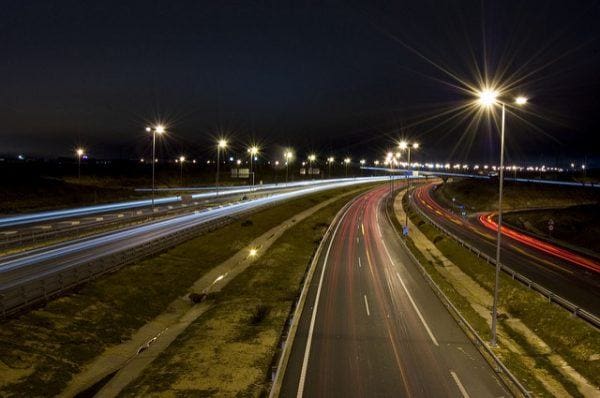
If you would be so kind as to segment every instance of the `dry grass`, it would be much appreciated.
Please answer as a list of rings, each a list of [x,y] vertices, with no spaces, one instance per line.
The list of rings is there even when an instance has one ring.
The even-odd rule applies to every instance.
[[[504,210],[515,209],[572,206],[578,204],[597,203],[600,199],[600,191],[596,189],[568,187],[559,187],[541,184],[532,184],[505,182],[503,201]],[[497,181],[489,181],[464,179],[442,184],[434,193],[434,197],[449,208],[453,206],[452,198],[456,198],[456,204],[464,205],[470,211],[489,211],[497,209],[498,193]]]
[[[146,396],[151,395],[182,396],[191,391],[202,391],[211,396],[263,396],[267,394],[271,369],[270,367],[277,343],[293,302],[299,293],[303,276],[313,253],[330,221],[348,199],[342,199],[321,210],[289,230],[251,267],[236,278],[217,296],[214,307],[191,326],[145,371],[144,375],[124,392],[124,396]]]
[[[289,217],[328,199],[356,188],[355,187],[327,191],[284,203],[252,215],[252,224],[244,227],[239,226],[242,220],[196,238],[155,257],[134,264],[86,285],[77,292],[53,301],[46,306],[5,322],[0,327],[0,396],[30,397],[56,395],[63,389],[74,374],[108,347],[129,339],[133,332],[166,309],[169,303],[186,292],[194,281],[244,247],[255,238]],[[275,316],[278,311],[271,311],[267,319]]]

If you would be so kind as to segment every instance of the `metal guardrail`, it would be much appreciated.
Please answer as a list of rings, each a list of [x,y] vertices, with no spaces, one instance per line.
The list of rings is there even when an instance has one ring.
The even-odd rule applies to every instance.
[[[114,271],[127,264],[150,256],[175,246],[193,238],[199,234],[211,231],[234,221],[240,217],[244,217],[261,210],[271,205],[267,204],[236,214],[235,218],[227,216],[175,232],[166,236],[93,261],[76,265],[66,270],[53,272],[51,271],[43,277],[6,288],[0,292],[0,318],[5,318],[32,306],[45,302],[70,290],[82,284],[92,280],[106,273]]]
[[[449,312],[457,321],[459,325],[472,340],[476,347],[484,352],[495,367],[495,371],[500,374],[505,375],[508,380],[501,378],[505,383],[510,382],[516,390],[526,397],[532,397],[531,393],[525,387],[512,373],[496,355],[486,342],[481,338],[477,332],[463,316],[450,300],[443,292],[431,277],[407,245],[405,241],[401,237],[400,241],[413,261],[418,265],[418,269],[434,292],[440,299]],[[385,207],[386,211],[386,215],[398,235],[399,234],[398,227],[392,218],[389,212],[391,203],[393,207],[393,202],[390,202],[390,197],[388,196],[388,202]],[[511,388],[511,386],[507,384],[507,388]]]
[[[500,263],[501,270],[530,289],[535,291],[544,296],[550,303],[554,303],[567,310],[596,328],[600,328],[600,317],[597,316],[566,299],[508,267]],[[419,213],[420,216],[441,232],[453,239],[463,247],[467,249],[479,257],[484,259],[486,262],[495,266],[496,262],[494,258],[482,252],[467,242],[447,230],[429,216],[414,203],[413,195],[410,195],[410,206]]]

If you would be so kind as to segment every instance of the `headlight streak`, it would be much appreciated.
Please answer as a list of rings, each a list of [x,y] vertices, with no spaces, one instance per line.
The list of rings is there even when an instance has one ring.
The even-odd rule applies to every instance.
[[[271,204],[313,193],[331,189],[380,181],[387,181],[387,177],[363,177],[365,178],[347,179],[293,191],[276,194],[271,196],[233,204],[227,207],[213,208],[197,213],[193,213],[144,225],[78,242],[63,245],[46,251],[27,254],[0,264],[0,284],[3,289],[24,282],[20,279],[7,282],[5,274],[23,267],[37,266],[42,262],[57,262],[48,269],[42,270],[34,275],[34,279],[45,274],[56,272],[58,268],[62,269],[88,262],[111,254],[129,249],[149,241],[195,226],[227,216],[232,216],[241,212],[267,204]],[[73,256],[79,253],[76,257],[61,261],[61,257]]]
[[[51,221],[69,217],[86,216],[99,213],[139,208],[151,205],[152,201],[151,199],[144,200],[132,201],[84,207],[27,214],[0,218],[0,228],[22,225],[39,222]],[[343,181],[345,179],[333,179],[331,180],[316,180],[292,182],[286,185],[282,184],[265,184],[258,187],[246,186],[230,189],[220,188],[228,194],[236,194],[253,192],[263,190],[298,187]],[[181,196],[171,196],[169,197],[154,199],[155,204],[163,204],[176,203],[181,201]],[[193,194],[191,199],[204,199],[217,197],[216,192],[215,191]],[[208,189],[214,190],[214,187]]]

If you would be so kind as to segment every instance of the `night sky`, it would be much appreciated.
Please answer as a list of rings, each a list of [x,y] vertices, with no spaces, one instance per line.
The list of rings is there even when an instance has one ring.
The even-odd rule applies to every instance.
[[[167,123],[170,132],[165,151],[208,156],[215,136],[226,135],[240,147],[254,139],[274,152],[289,144],[302,152],[313,150],[325,155],[380,156],[399,136],[419,140],[423,148],[419,156],[440,160],[488,160],[496,157],[496,131],[485,121],[475,126],[452,117],[451,109],[472,99],[456,87],[462,84],[441,69],[470,84],[477,84],[477,69],[493,78],[505,71],[504,76],[523,77],[512,93],[526,93],[530,99],[527,109],[508,116],[508,155],[511,160],[536,161],[543,158],[565,160],[598,157],[600,147],[589,142],[597,139],[600,119],[600,1],[432,1],[330,2],[316,6],[318,2],[184,1],[45,1],[2,1],[0,19],[0,153],[23,153],[47,156],[69,155],[76,145],[85,145],[93,156],[134,158],[147,151],[149,141],[143,127],[159,119]]]

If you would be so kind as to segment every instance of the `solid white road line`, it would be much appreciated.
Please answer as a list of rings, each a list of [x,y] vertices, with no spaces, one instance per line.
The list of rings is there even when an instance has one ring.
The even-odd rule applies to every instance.
[[[458,387],[463,397],[464,398],[470,398],[470,397],[465,388],[461,382],[457,375],[454,371],[450,371],[451,375]]]
[[[331,237],[325,257],[320,277],[312,313],[305,350],[299,383],[297,393],[297,398],[302,398],[304,387],[311,347],[314,328],[315,324],[318,305],[323,283],[326,268],[331,248],[337,234],[338,230],[350,207],[349,207],[339,221]]]
[[[430,329],[417,306],[411,295],[405,285],[399,273],[397,271],[397,276],[409,299],[412,305],[421,321],[429,335],[434,345],[439,346],[439,345],[436,339]]]
[[[358,265],[360,269],[362,266],[360,257],[358,257]]]
[[[424,326],[430,337],[435,346],[439,346],[439,345],[435,337],[431,331],[428,325],[417,306],[411,295],[405,285],[399,273],[396,272],[398,278],[409,299],[419,318]],[[392,264],[395,264],[385,243],[382,239],[383,246],[387,256]],[[378,226],[379,229],[379,223]]]
[[[364,299],[366,311],[367,315],[370,316],[370,312],[368,302],[367,297],[368,296],[364,295]]]

